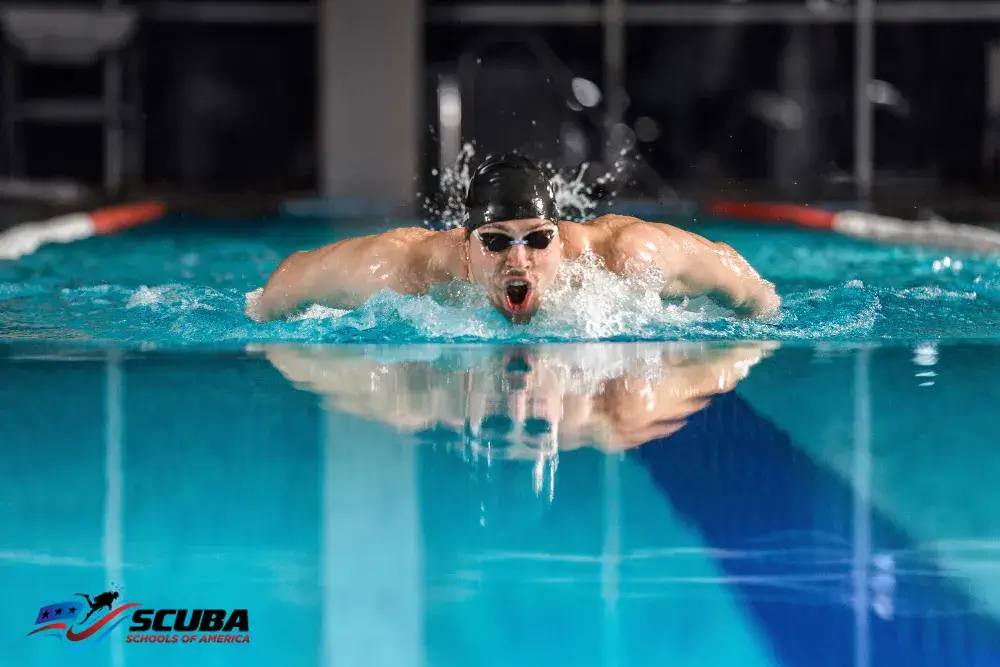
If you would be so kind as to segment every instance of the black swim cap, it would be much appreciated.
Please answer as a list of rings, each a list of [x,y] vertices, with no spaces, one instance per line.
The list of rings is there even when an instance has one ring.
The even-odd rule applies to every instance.
[[[496,157],[488,157],[475,171],[470,181],[466,198],[466,216],[464,224],[467,235],[480,226],[496,222],[536,218],[558,222],[554,196],[549,179],[533,162],[522,156],[514,154],[504,154]]]

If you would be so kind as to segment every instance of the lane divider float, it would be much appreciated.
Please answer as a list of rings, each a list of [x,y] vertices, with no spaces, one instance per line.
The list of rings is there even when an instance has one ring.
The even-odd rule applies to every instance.
[[[51,243],[67,243],[101,235],[115,234],[123,230],[152,222],[162,217],[167,211],[162,203],[149,201],[111,206],[90,212],[65,214],[42,221],[25,222],[14,226],[0,233],[0,259],[14,260],[35,252],[40,246]]]
[[[786,224],[809,229],[826,230],[854,238],[887,243],[900,243],[947,247],[987,253],[1000,253],[1000,232],[980,226],[956,223],[939,220],[913,221],[853,210],[833,211],[805,205],[783,203],[716,201],[706,205],[706,211],[714,215],[731,219],[763,223]]]

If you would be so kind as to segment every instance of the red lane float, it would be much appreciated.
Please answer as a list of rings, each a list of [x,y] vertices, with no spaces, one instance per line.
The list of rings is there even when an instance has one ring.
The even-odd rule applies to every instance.
[[[75,213],[58,216],[44,221],[22,223],[0,233],[0,259],[17,259],[34,252],[41,246],[48,243],[66,243],[101,235],[112,234],[157,220],[165,214],[165,207],[157,202],[140,202],[113,206],[86,213]]]
[[[804,227],[824,229],[833,229],[835,213],[809,206],[783,203],[718,201],[707,204],[706,210],[715,215],[735,219],[788,224]]]
[[[913,221],[851,210],[834,212],[804,205],[776,203],[717,201],[706,205],[706,212],[731,219],[767,223],[787,224],[804,228],[826,230],[855,238],[886,243],[900,243],[946,247],[990,253],[1000,252],[1000,232],[980,226],[954,223],[941,220],[923,221]]]

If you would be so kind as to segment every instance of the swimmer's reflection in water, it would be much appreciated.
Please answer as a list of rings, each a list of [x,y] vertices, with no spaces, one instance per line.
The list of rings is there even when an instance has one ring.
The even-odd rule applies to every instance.
[[[566,262],[588,257],[615,275],[643,278],[643,289],[666,299],[709,295],[742,316],[767,317],[777,314],[781,301],[772,283],[763,279],[745,259],[731,247],[666,224],[649,222],[622,215],[605,215],[585,224],[560,220],[551,183],[538,167],[521,155],[504,155],[484,161],[472,175],[465,202],[466,214],[462,228],[436,232],[420,227],[401,228],[380,234],[347,239],[313,250],[297,252],[281,262],[258,295],[247,299],[247,316],[259,322],[284,317],[305,305],[313,303],[340,309],[358,308],[382,289],[410,295],[428,294],[435,286],[471,283],[482,289],[495,309],[514,324],[527,324],[539,310]]]
[[[681,430],[689,416],[703,409],[715,395],[729,392],[778,345],[774,343],[722,346],[659,342],[524,346],[512,348],[410,348],[411,359],[399,359],[400,347],[340,348],[317,350],[276,346],[265,350],[269,361],[293,384],[323,396],[329,408],[387,424],[433,442],[444,443],[476,458],[538,460],[553,458],[561,451],[593,446],[606,452],[619,452]]]

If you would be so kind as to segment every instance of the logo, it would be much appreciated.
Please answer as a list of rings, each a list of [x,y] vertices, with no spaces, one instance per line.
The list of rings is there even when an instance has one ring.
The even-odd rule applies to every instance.
[[[122,623],[131,621],[124,641],[129,644],[156,643],[250,643],[248,613],[246,609],[159,609],[143,608],[140,603],[119,601],[121,595],[119,590],[110,590],[93,596],[85,593],[75,593],[81,599],[50,603],[40,608],[35,620],[35,627],[28,632],[28,636],[41,636],[77,642],[88,640],[91,644],[100,642]]]
[[[92,599],[87,593],[74,594],[84,599],[85,603],[78,600],[72,600],[52,603],[42,607],[38,612],[35,622],[36,627],[27,634],[59,638],[64,638],[72,642],[91,640],[97,642],[103,639],[118,625],[129,619],[127,611],[139,607],[139,603],[129,602],[113,608],[120,595],[117,590],[102,592]],[[106,609],[104,614],[98,613]],[[82,615],[82,620],[76,621]]]

